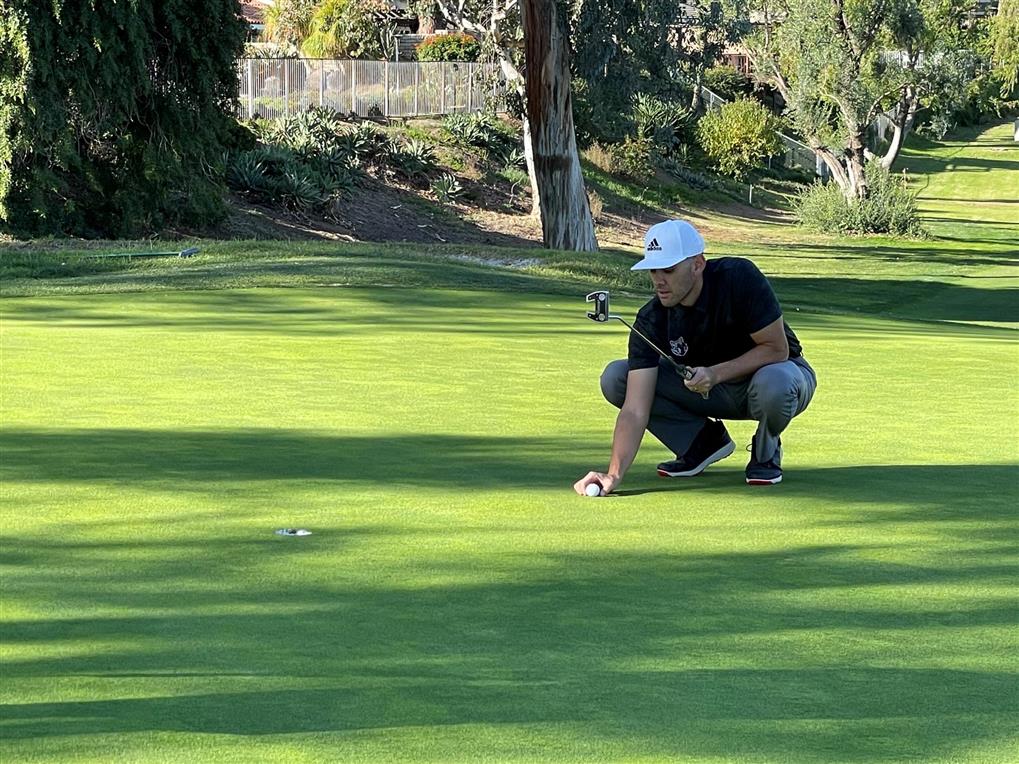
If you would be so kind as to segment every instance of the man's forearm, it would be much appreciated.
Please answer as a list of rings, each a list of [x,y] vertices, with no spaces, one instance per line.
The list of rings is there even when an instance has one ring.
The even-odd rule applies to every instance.
[[[620,481],[632,463],[640,446],[647,423],[647,418],[622,409],[617,417],[613,436],[612,451],[608,474]]]
[[[737,358],[710,367],[716,378],[716,384],[737,379],[751,375],[763,366],[788,360],[788,347],[779,347],[769,344],[759,344]]]

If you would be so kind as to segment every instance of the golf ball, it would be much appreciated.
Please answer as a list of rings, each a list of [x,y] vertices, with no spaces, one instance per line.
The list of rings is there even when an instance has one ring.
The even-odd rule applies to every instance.
[[[601,487],[598,483],[590,483],[586,486],[585,491],[586,495],[590,497],[595,497],[600,496],[602,492]]]

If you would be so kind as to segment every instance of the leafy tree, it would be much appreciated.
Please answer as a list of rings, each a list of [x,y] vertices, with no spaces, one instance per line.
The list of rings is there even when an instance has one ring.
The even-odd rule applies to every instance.
[[[366,58],[385,59],[393,49],[392,33],[388,25],[380,22],[379,15],[388,10],[388,4],[381,0],[325,0],[316,6],[312,15],[308,35],[301,45],[302,51],[312,58]]]
[[[241,51],[246,30],[233,0],[136,0],[130,3],[97,3],[90,0],[56,0],[44,4],[27,0],[6,0],[0,23],[0,220],[16,234],[62,233],[111,236],[134,235],[172,222],[197,223],[213,220],[223,212],[223,152],[230,139],[238,84],[235,61]]]
[[[990,25],[990,36],[991,58],[994,70],[1001,82],[1000,91],[1001,98],[1015,97],[1016,91],[1019,86],[1019,0],[1000,0],[996,16],[992,18]]]
[[[720,59],[726,48],[740,41],[750,30],[747,0],[691,0],[682,6],[684,11],[680,44],[681,54],[687,77],[692,87],[691,106],[697,113],[703,110],[702,88],[706,74]]]
[[[618,141],[631,130],[630,109],[635,93],[644,93],[673,98],[685,87],[680,64],[680,52],[677,46],[674,31],[679,22],[679,6],[670,0],[573,0],[570,34],[574,49],[572,67],[583,125],[579,128],[586,139]]]
[[[891,114],[895,133],[879,164],[886,168],[894,161],[921,108],[932,103],[935,95],[961,87],[971,73],[973,58],[964,23],[969,0],[753,0],[761,22],[758,30],[743,42],[759,78],[780,90],[795,124],[810,145],[826,163],[847,197],[865,198],[868,193],[865,165],[871,154],[867,145],[867,130],[879,113]]]
[[[265,21],[264,38],[269,41],[299,47],[310,34],[312,19],[318,0],[276,0],[266,8],[264,20]]]

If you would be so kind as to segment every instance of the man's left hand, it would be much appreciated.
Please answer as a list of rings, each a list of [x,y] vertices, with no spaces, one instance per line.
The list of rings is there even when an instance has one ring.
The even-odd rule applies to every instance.
[[[684,380],[686,387],[692,391],[700,394],[706,398],[717,382],[717,374],[709,367],[691,367],[693,374],[690,379]]]

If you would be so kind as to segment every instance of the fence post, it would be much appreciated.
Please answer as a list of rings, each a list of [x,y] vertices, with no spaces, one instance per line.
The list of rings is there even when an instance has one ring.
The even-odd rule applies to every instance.
[[[319,93],[319,107],[323,107],[324,103],[325,77],[325,61],[320,59],[319,66],[320,64]]]
[[[290,112],[290,70],[289,61],[285,60],[283,62],[283,88],[284,110],[284,114],[288,116]]]
[[[446,66],[447,62],[440,62],[441,80],[440,105],[440,114],[445,114],[446,112],[445,106],[446,96]]]
[[[252,119],[254,115],[254,80],[253,63],[252,59],[247,59],[248,103],[248,118]]]
[[[351,67],[351,105],[350,112],[357,114],[356,99],[356,68],[354,60],[348,60]]]
[[[419,116],[419,91],[420,69],[420,62],[417,62],[414,69],[415,74],[414,89],[414,116]]]
[[[389,107],[390,97],[389,91],[390,77],[390,72],[389,61],[387,60],[383,62],[384,68],[383,72],[384,90],[383,115],[388,118],[390,109]]]
[[[473,89],[472,72],[473,64],[468,62],[466,76],[467,90],[467,102],[466,104],[467,112],[472,112],[473,108]]]

